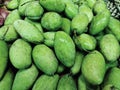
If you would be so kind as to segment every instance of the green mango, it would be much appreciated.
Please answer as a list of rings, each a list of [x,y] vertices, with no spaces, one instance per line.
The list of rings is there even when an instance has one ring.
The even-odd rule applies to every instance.
[[[33,63],[29,68],[25,69],[18,70],[15,76],[14,81],[12,86],[12,90],[29,90],[32,86],[37,78],[39,72]]]
[[[95,49],[96,47],[97,42],[95,38],[92,36],[88,34],[83,33],[83,34],[80,35],[75,38],[75,42],[78,48],[85,51],[90,51]]]
[[[100,0],[96,1],[96,2],[93,8],[93,12],[97,14],[104,11],[106,8],[107,10],[107,6],[104,0]]]
[[[71,76],[67,74],[63,75],[60,79],[58,83],[58,85],[56,90],[77,90],[77,87],[75,82],[72,76]]]
[[[88,88],[91,86],[89,84],[85,79],[83,75],[81,74],[78,78],[78,82],[77,80],[78,84],[78,90],[92,90]]]
[[[49,31],[55,31],[59,29],[60,28],[61,28],[62,23],[62,19],[60,15],[58,13],[54,12],[46,12],[48,13],[44,13],[43,17],[41,19],[41,23],[42,27]]]
[[[72,19],[71,26],[72,31],[78,34],[80,34],[86,31],[89,21],[88,16],[87,15],[83,13],[80,13],[78,14]]]
[[[120,21],[112,17],[110,17],[110,20],[108,24],[109,31],[111,31],[115,36],[118,40],[120,43]]]
[[[58,62],[56,57],[54,53],[50,48],[43,44],[39,44],[41,45],[36,45],[33,49],[32,54],[33,60],[35,64],[40,70],[46,74],[51,75],[53,75],[56,71],[58,66]]]
[[[91,22],[93,17],[93,13],[91,8],[89,8],[89,6],[85,4],[84,4],[80,6],[79,9],[79,13],[84,13],[88,16],[89,22],[90,23]]]
[[[30,2],[34,1],[36,0],[20,0],[19,3],[18,9],[19,13],[21,16],[25,16],[25,10],[27,6]]]
[[[49,76],[45,74],[42,75],[38,78],[33,86],[32,90],[56,90],[58,81],[59,80],[59,76],[60,75],[56,74],[52,76]]]
[[[44,44],[50,47],[54,47],[54,42],[55,32],[45,32],[44,34],[43,32],[44,38]]]
[[[41,5],[48,11],[58,12],[59,13],[63,11],[64,11],[65,7],[65,3],[61,0],[39,0]]]
[[[77,6],[73,3],[72,2],[68,2],[67,4],[66,2],[65,12],[66,16],[71,19],[73,19],[78,13],[78,6]]]
[[[37,28],[32,24],[26,21],[22,20],[16,20],[14,23],[14,27],[19,35],[24,39],[29,42],[34,43],[39,43],[43,42],[43,38],[44,40],[42,33],[37,29],[39,28]]]
[[[0,81],[0,90],[12,90],[12,86],[14,78],[14,74],[12,69],[9,68],[3,77]]]
[[[43,33],[43,29],[40,23],[36,21],[31,20],[26,17],[24,20],[32,24],[42,33]]]
[[[99,33],[105,29],[109,22],[110,17],[110,13],[108,9],[103,9],[105,10],[101,12],[96,15],[93,19],[90,25],[90,29],[89,32],[90,34],[95,35]]]
[[[120,47],[119,43],[116,38],[113,34],[108,34],[104,35],[102,39],[100,41],[100,49],[104,56],[105,56],[106,60],[110,61],[114,61],[118,59],[120,55]]]
[[[8,59],[8,47],[6,42],[2,40],[0,40],[0,81],[1,79],[2,78],[7,67]]]
[[[117,89],[120,90],[120,75],[119,77],[120,73],[120,68],[114,67],[110,69],[105,78],[104,82],[104,86],[111,84],[112,85],[116,88],[115,90]]]
[[[11,1],[7,3],[6,7],[8,8],[6,9],[12,9],[10,10],[17,9],[19,4],[18,0],[11,0]]]
[[[40,19],[44,11],[44,10],[41,5],[40,5],[38,1],[32,1],[34,2],[30,2],[27,6],[25,10],[25,16],[29,18],[29,19],[36,20]]]
[[[21,39],[18,39],[14,42],[13,43],[10,48],[9,53],[10,60],[13,66],[18,69],[22,69],[26,68],[30,66],[32,62],[31,55],[32,48],[29,43],[28,43],[25,41]]]
[[[12,11],[11,11],[9,15],[7,16],[5,20],[4,25],[12,24],[17,20],[21,19],[21,18],[17,9],[16,9]]]
[[[75,45],[71,37],[63,31],[57,31],[55,35],[54,43],[54,47],[55,53],[60,62],[67,67],[69,67],[73,66],[75,60],[75,56],[76,50],[75,49]]]
[[[70,70],[73,76],[74,75],[75,75],[79,73],[80,71],[83,59],[84,56],[83,53],[82,53],[78,51],[77,50],[75,58],[75,62],[73,66],[72,66]]]
[[[90,8],[93,9],[94,6],[97,0],[86,0],[87,3]]]
[[[83,75],[88,82],[93,85],[98,85],[102,83],[103,81],[106,70],[106,66],[104,57],[103,56],[99,51],[95,50],[93,51],[92,51],[85,56],[82,63],[82,69],[81,67],[82,73]]]
[[[0,39],[6,41],[13,41],[18,38],[18,35],[14,27],[12,26],[14,25],[5,25],[1,27],[0,30]]]
[[[67,18],[63,17],[62,20],[62,24],[61,29],[69,35],[71,35],[71,21]]]

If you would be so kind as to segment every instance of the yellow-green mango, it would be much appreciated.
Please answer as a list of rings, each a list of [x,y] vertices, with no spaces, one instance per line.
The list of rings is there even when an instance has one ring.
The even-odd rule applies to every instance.
[[[85,56],[82,63],[82,69],[81,67],[82,73],[83,75],[88,82],[93,85],[98,85],[102,83],[103,81],[106,70],[106,66],[104,57],[103,56],[99,51],[95,50],[93,51],[92,51]]]
[[[53,49],[51,49],[45,45],[43,44],[39,44],[41,45],[36,45],[33,49],[32,54],[33,60],[35,64],[40,70],[46,74],[51,75],[53,75],[56,71],[58,66],[58,62],[56,57],[53,51],[51,50]]]
[[[66,67],[70,67],[73,66],[75,60],[75,56],[76,50],[75,49],[75,45],[72,39],[68,34],[63,31],[57,31],[55,35],[54,43],[54,47],[55,53],[60,62],[64,64]]]
[[[28,67],[32,64],[32,60],[31,56],[32,48],[29,43],[21,39],[16,39],[18,40],[14,41],[10,48],[9,53],[10,60],[13,66],[18,69],[23,69]]]

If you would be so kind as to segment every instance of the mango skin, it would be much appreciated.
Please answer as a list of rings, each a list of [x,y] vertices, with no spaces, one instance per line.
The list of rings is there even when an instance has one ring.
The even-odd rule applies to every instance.
[[[103,56],[99,51],[95,50],[89,53],[84,57],[82,65],[82,70],[81,68],[82,72],[82,73],[85,78],[89,83],[93,85],[97,85],[101,84],[104,78],[105,73],[106,69],[106,67],[105,60]]]
[[[38,69],[36,68],[34,64],[32,64],[29,68],[25,69],[18,70],[18,72],[16,73],[12,87],[12,90],[29,90],[37,78],[37,77],[39,73]]]
[[[114,34],[115,36],[118,40],[120,43],[120,21],[112,17],[110,17],[110,20],[108,24],[109,31],[113,32],[111,33]]]
[[[8,68],[8,69],[5,74],[4,76],[0,81],[0,90],[12,90],[12,86],[15,74],[11,68]]]
[[[54,47],[55,53],[60,62],[64,64],[66,67],[70,67],[73,66],[75,59],[74,61],[75,57],[76,50],[75,49],[75,45],[73,41],[70,36],[63,31],[57,31],[55,35]]]
[[[60,79],[58,83],[57,89],[55,90],[77,90],[77,87],[74,80],[72,76],[69,76],[68,74],[64,74],[66,75],[63,75]]]
[[[29,45],[30,44],[25,41],[21,39],[17,39],[11,46],[9,52],[10,61],[15,68],[19,69],[23,69],[29,67],[32,63],[32,58],[31,57],[32,47]]]
[[[0,81],[3,76],[7,66],[8,60],[8,47],[6,42],[2,40],[0,40]]]
[[[119,43],[114,35],[110,34],[105,34],[107,35],[104,35],[100,42],[100,49],[104,56],[105,56],[106,60],[111,61],[115,61],[119,58],[120,54],[120,47]]]
[[[33,86],[32,90],[56,90],[57,84],[59,79],[59,75],[58,74],[52,75],[54,76],[49,76],[45,74],[42,75],[38,78]]]
[[[32,43],[39,43],[43,42],[43,38],[44,40],[42,33],[37,29],[39,28],[37,28],[32,24],[26,21],[22,20],[16,20],[13,25],[14,25],[14,27],[19,35],[25,40]],[[29,33],[28,34],[28,32],[29,32]]]
[[[62,23],[62,19],[60,15],[58,13],[54,12],[46,12],[48,13],[44,13],[43,17],[41,19],[41,23],[42,27],[49,31],[55,31],[59,29],[61,27]],[[51,21],[52,21],[52,22],[51,23]]]
[[[79,35],[86,31],[89,21],[88,16],[84,13],[80,13],[78,14],[72,19],[71,24],[71,30]]]
[[[111,68],[109,72],[108,72],[106,77],[105,78],[104,82],[104,86],[111,84],[112,85],[117,89],[114,90],[118,89],[119,90],[120,88],[120,76],[119,78],[120,72],[120,68],[114,67],[112,68]]]
[[[110,13],[108,9],[105,9],[104,12],[102,12],[98,13],[94,18],[93,16],[93,19],[91,23],[89,32],[91,35],[95,35],[99,33],[104,30],[107,25],[108,25],[110,18]]]
[[[32,54],[33,60],[35,64],[40,70],[46,74],[51,75],[53,75],[56,71],[58,66],[58,62],[56,57],[54,53],[50,48],[43,44],[39,44],[41,45],[36,45],[33,49]]]

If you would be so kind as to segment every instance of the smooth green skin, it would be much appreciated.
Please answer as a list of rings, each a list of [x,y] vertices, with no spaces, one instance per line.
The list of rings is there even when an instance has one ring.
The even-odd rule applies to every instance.
[[[93,8],[96,2],[96,0],[86,0],[88,5],[91,9]]]
[[[119,78],[120,72],[120,68],[114,67],[112,68],[111,68],[109,72],[108,72],[106,77],[105,78],[104,85],[112,84],[115,88],[119,90],[120,88],[120,76]]]
[[[75,45],[71,37],[63,31],[57,31],[55,35],[54,46],[55,53],[58,59],[61,63],[67,67],[69,67],[73,66],[75,60],[75,56],[76,50],[75,49]]]
[[[55,31],[59,29],[60,28],[61,28],[62,23],[62,19],[60,15],[58,13],[54,12],[46,12],[48,13],[44,13],[43,17],[41,19],[41,24],[43,27],[44,28],[49,31]]]
[[[44,38],[44,44],[50,47],[54,47],[54,42],[55,32],[45,32],[44,34],[43,32]]]
[[[88,16],[89,22],[90,23],[93,17],[93,13],[91,8],[89,8],[89,6],[85,4],[84,4],[80,6],[79,9],[79,13],[84,13]]]
[[[102,83],[103,81],[106,69],[106,67],[105,60],[103,56],[99,51],[95,50],[93,51],[92,51],[85,56],[83,61],[82,64],[82,70],[81,68],[82,72],[82,73],[85,78],[90,84],[94,85],[98,85]]]
[[[110,22],[109,20],[108,26],[109,30],[113,33],[120,43],[120,21],[112,17],[110,17]]]
[[[13,9],[17,9],[18,8],[18,4],[19,4],[18,0],[12,0],[7,4],[7,8],[13,10]]]
[[[105,29],[109,22],[110,17],[110,13],[108,9],[103,9],[105,10],[101,12],[96,15],[93,19],[91,23],[89,32],[91,35],[95,35],[99,33]]]
[[[81,67],[84,55],[78,51],[77,50],[75,58],[75,62],[71,69],[70,70],[73,75],[75,75],[80,72]]]
[[[80,13],[78,14],[72,19],[71,26],[72,31],[77,33],[78,35],[86,31],[87,25],[88,27],[89,20],[87,15],[83,13]]]
[[[61,29],[69,35],[71,34],[71,21],[67,18],[63,17],[62,20],[62,24]]]
[[[18,35],[14,27],[12,26],[14,25],[5,25],[4,27],[3,25],[0,29],[0,39],[5,41],[9,41],[7,42],[12,41],[18,38]]]
[[[32,1],[34,2],[30,2],[27,6],[25,10],[25,16],[29,18],[29,19],[36,20],[40,19],[44,11],[44,10],[41,5],[40,5],[38,1]]]
[[[89,87],[88,81],[87,83],[83,75],[81,74],[78,78],[78,90],[90,90],[88,89]]]
[[[96,2],[93,8],[93,12],[97,14],[104,11],[106,8],[107,10],[107,6],[104,0],[100,0],[96,1]]]
[[[58,66],[57,73],[61,73],[65,70],[65,66],[64,65],[60,63]]]
[[[4,24],[5,25],[13,24],[16,20],[21,19],[21,18],[17,9],[16,9],[12,11],[11,11],[9,15],[7,16],[5,21]]]
[[[66,16],[71,19],[73,19],[78,13],[78,6],[77,6],[72,2],[68,2],[67,4],[66,2],[65,12]]]
[[[14,23],[14,27],[19,35],[24,39],[29,42],[34,43],[39,43],[43,42],[43,38],[44,40],[42,33],[37,29],[39,28],[37,28],[32,24],[26,21],[22,20],[16,20]],[[28,34],[28,32],[29,32],[29,33]]]
[[[50,48],[43,44],[39,44],[41,45],[36,45],[33,49],[32,55],[33,59],[33,60],[35,64],[41,71],[45,73],[45,74],[52,75],[56,72],[58,66],[58,62],[56,57],[54,53]]]
[[[77,87],[75,82],[72,76],[71,76],[67,74],[63,75],[60,79],[58,83],[58,85],[56,90],[77,90]]]
[[[26,17],[25,20],[26,21],[34,25],[39,31],[43,33],[43,29],[40,23],[36,21],[31,20]]]
[[[14,74],[12,70],[10,69],[8,69],[3,78],[2,79],[1,81],[0,79],[0,90],[12,90],[12,86],[14,78]]]
[[[61,0],[39,0],[41,5],[48,11],[58,12],[59,13],[63,11],[64,11],[65,7],[65,3]]]
[[[23,69],[29,67],[32,63],[31,55],[32,49],[32,48],[29,43],[28,43],[25,41],[21,39],[18,39],[14,42],[13,43],[10,48],[9,53],[10,60],[13,66],[18,69]]]
[[[109,85],[105,85],[102,89],[103,90],[120,90],[116,88],[111,84],[107,84]]]
[[[0,81],[3,76],[7,66],[8,60],[8,47],[6,42],[1,40],[0,41]]]
[[[32,90],[56,90],[58,81],[59,80],[59,76],[60,75],[56,74],[52,76],[49,76],[45,74],[44,74],[40,76],[37,80],[33,86]]]
[[[39,73],[38,69],[36,68],[34,64],[32,64],[31,67],[30,67],[26,69],[18,70],[18,72],[16,73],[12,87],[12,90],[29,90],[34,83],[37,78],[37,77]]]
[[[19,3],[18,9],[19,13],[21,16],[25,16],[25,10],[27,6],[30,2],[34,1],[36,0],[20,0]]]
[[[97,42],[95,38],[92,36],[88,34],[83,33],[83,34],[80,35],[76,37],[75,42],[78,48],[83,50],[86,51],[90,51],[95,49],[96,47]]]
[[[106,60],[111,61],[115,61],[119,58],[120,54],[120,47],[119,43],[116,38],[113,34],[108,34],[104,35],[102,39],[100,41],[100,49],[104,56],[105,56]]]

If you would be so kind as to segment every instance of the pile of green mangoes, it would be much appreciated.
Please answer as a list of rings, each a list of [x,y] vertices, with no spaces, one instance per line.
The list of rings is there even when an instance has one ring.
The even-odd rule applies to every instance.
[[[119,59],[120,55],[120,21],[112,17],[108,9],[104,0],[11,0],[6,7],[10,12],[5,21],[3,26],[0,27],[0,90],[120,90],[120,63]]]

